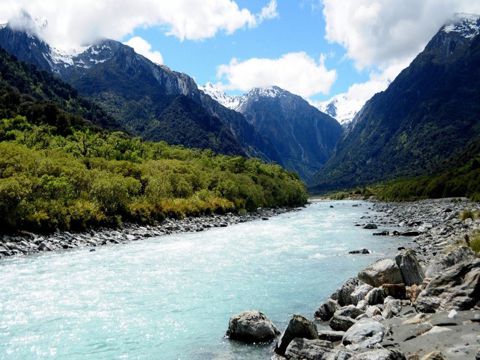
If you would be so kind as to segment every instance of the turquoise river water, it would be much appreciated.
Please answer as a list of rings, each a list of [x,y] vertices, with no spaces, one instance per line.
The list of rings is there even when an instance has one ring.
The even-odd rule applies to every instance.
[[[0,359],[209,359],[270,359],[271,346],[246,346],[223,338],[230,316],[243,310],[260,309],[282,330],[293,313],[299,313],[311,318],[318,305],[344,281],[377,258],[393,253],[403,240],[372,236],[372,231],[353,226],[367,210],[368,203],[343,201],[339,202],[317,202],[298,212],[287,213],[264,221],[256,221],[202,232],[160,237],[120,245],[100,247],[94,252],[85,249],[0,260]],[[369,255],[349,255],[347,251],[366,247],[374,252]]]

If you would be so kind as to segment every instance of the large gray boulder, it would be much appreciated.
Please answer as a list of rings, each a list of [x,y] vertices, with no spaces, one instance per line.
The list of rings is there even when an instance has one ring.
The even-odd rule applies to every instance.
[[[369,318],[365,318],[358,321],[351,327],[347,330],[342,340],[343,345],[347,346],[353,350],[361,349],[370,348],[379,343],[383,340],[386,330],[386,328],[379,322]]]
[[[402,308],[402,304],[401,300],[397,299],[393,299],[395,298],[389,296],[385,299],[384,303],[384,307],[382,312],[382,316],[386,319],[388,319],[396,316],[401,312]]]
[[[328,299],[327,301],[320,306],[318,310],[314,313],[315,318],[319,319],[323,321],[327,321],[330,320],[333,315],[338,308],[338,304],[335,300],[331,299]]]
[[[280,338],[276,345],[275,352],[280,355],[284,355],[287,348],[291,341],[295,338],[302,338],[311,340],[318,339],[318,331],[316,325],[312,322],[304,317],[300,315],[293,315],[287,327]]]
[[[368,305],[372,305],[383,304],[385,297],[385,293],[383,289],[381,288],[372,288],[372,290],[366,295],[365,300],[367,301]]]
[[[349,317],[353,319],[357,318],[360,315],[364,313],[364,311],[360,310],[360,309],[353,305],[350,305],[343,307],[334,312],[334,316],[342,316]]]
[[[475,259],[475,253],[468,247],[460,247],[453,250],[436,261],[432,262],[427,268],[425,272],[425,276],[431,278],[435,277],[441,274],[443,270],[465,261],[471,261]]]
[[[290,343],[287,348],[285,352],[285,357],[289,360],[319,360],[326,359],[327,356],[333,352],[333,346],[331,342],[323,340],[316,339],[312,340],[301,338],[294,338]]]
[[[258,342],[265,342],[272,341],[276,336],[280,334],[279,330],[274,325],[264,314],[258,311],[245,311],[230,318],[228,329],[226,335],[231,339],[249,343]]]
[[[352,300],[351,295],[360,284],[360,282],[358,278],[350,278],[337,290],[332,294],[331,298],[337,301],[340,306],[343,306],[352,304]]]
[[[349,329],[355,322],[355,320],[350,317],[346,316],[342,316],[334,315],[331,320],[330,319],[329,325],[333,330],[338,331],[345,331]]]
[[[350,294],[350,298],[353,305],[357,305],[359,301],[363,300],[366,296],[373,288],[371,285],[363,283],[362,283],[356,287],[354,291]]]
[[[395,258],[396,263],[400,270],[405,285],[410,286],[414,284],[421,284],[425,276],[424,272],[420,264],[417,259],[415,251],[411,249],[406,249],[397,254]]]
[[[402,275],[399,268],[394,260],[390,259],[382,259],[370,265],[358,273],[358,277],[360,280],[374,287],[379,287],[384,284],[398,284],[403,282]]]
[[[449,310],[453,309],[460,310],[468,310],[480,304],[480,260],[476,260],[464,262],[444,270],[441,274],[431,280],[424,290],[420,293],[416,301],[416,309],[422,312],[434,312],[437,310]]]

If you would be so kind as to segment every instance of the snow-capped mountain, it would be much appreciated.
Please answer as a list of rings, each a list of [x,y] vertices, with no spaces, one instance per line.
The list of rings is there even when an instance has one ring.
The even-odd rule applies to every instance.
[[[442,171],[453,157],[463,153],[473,143],[480,141],[479,119],[480,115],[480,42],[480,16],[460,14],[445,24],[429,42],[421,53],[397,77],[385,91],[378,93],[367,102],[356,116],[349,129],[338,143],[334,154],[318,174],[316,190],[323,191],[338,188],[350,188],[401,177],[410,177]],[[442,196],[442,187],[437,187],[438,196]]]
[[[348,94],[339,94],[326,101],[315,104],[319,110],[329,115],[337,120],[340,124],[344,125],[348,125],[352,121],[355,116],[361,109],[366,102],[359,99],[354,99],[349,97]]]
[[[241,97],[239,96],[231,96],[226,94],[221,88],[214,84],[207,82],[204,86],[200,86],[199,89],[216,101],[225,107],[233,110],[237,110],[239,105],[240,105],[240,101]]]
[[[443,32],[448,33],[456,33],[468,39],[473,38],[480,34],[480,15],[461,13],[457,13],[453,19],[446,23],[442,29]]]

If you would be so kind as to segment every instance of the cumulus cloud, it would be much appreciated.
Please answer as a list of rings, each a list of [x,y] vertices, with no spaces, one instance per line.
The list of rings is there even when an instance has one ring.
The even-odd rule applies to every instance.
[[[136,36],[123,43],[133,48],[135,52],[146,57],[155,63],[159,64],[163,64],[163,58],[160,52],[152,50],[151,44],[139,36]]]
[[[345,47],[348,56],[355,61],[357,67],[362,68],[373,66],[384,68],[395,64],[408,62],[421,51],[428,41],[438,30],[443,24],[457,12],[467,12],[480,13],[480,2],[469,0],[404,0],[400,1],[394,0],[323,0],[324,6],[323,12],[326,20],[326,37],[329,41],[338,43]]]
[[[48,0],[1,0],[0,5],[0,20],[7,21],[24,9],[34,17],[44,18],[48,19],[48,27],[40,34],[47,41],[57,46],[66,46],[87,44],[99,38],[107,38],[120,39],[127,35],[132,33],[135,28],[142,27],[160,27],[166,34],[174,36],[182,40],[199,40],[212,37],[221,31],[230,34],[242,28],[251,28],[259,25],[262,21],[275,17],[277,13],[277,5],[275,0],[270,0],[258,14],[254,14],[248,9],[239,7],[235,0],[181,0],[169,1],[147,0]]]
[[[276,85],[291,92],[305,97],[309,97],[320,93],[327,94],[336,79],[336,71],[327,69],[322,55],[318,61],[308,56],[305,52],[294,52],[285,54],[279,58],[275,59],[263,58],[253,58],[243,61],[232,59],[229,64],[219,66],[217,73],[217,77],[220,81],[224,90],[236,90],[247,91],[255,87],[264,87]]]

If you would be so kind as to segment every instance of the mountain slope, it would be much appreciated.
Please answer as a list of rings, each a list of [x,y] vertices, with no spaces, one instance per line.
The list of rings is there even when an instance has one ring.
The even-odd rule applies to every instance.
[[[243,114],[247,119],[260,133],[264,134],[270,139],[279,155],[282,165],[286,168],[296,172],[307,181],[311,180],[312,175],[328,160],[342,132],[342,128],[338,122],[309,104],[302,98],[277,87],[261,89],[253,89],[241,98],[237,110]]]
[[[345,188],[406,176],[412,176],[431,173],[439,170],[446,159],[461,151],[472,141],[479,138],[480,134],[480,50],[480,20],[478,16],[467,16],[463,15],[443,27],[428,44],[425,49],[392,83],[387,90],[374,96],[356,117],[351,129],[339,143],[334,155],[316,177],[315,191]]]
[[[79,96],[77,91],[45,71],[38,71],[34,66],[20,62],[0,48],[0,90],[2,95],[0,99],[0,118],[16,116],[20,114],[37,121],[41,118],[51,123],[66,128],[67,124],[60,124],[62,120],[78,124],[85,124],[85,120],[98,127],[113,129],[121,129],[117,122],[95,104]]]

